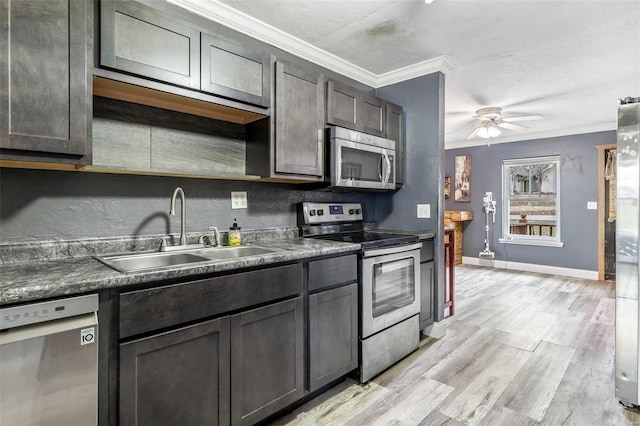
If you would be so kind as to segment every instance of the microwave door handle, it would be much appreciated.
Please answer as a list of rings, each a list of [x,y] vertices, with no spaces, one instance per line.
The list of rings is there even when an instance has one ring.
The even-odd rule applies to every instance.
[[[383,164],[384,152],[380,158],[378,166],[378,175],[381,182],[383,181]]]
[[[386,163],[386,170],[385,177],[383,183],[388,185],[390,177],[391,173],[391,162],[386,152],[384,152],[383,155],[384,159]]]

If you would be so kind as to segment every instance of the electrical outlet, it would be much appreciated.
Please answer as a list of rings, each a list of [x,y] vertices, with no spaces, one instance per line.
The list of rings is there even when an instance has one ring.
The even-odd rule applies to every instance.
[[[417,218],[429,218],[431,217],[430,212],[430,204],[417,204]]]
[[[597,210],[597,202],[595,201],[590,201],[588,202],[587,203],[587,209],[590,210]]]
[[[243,191],[235,192],[231,191],[231,208],[234,209],[246,209],[247,207],[247,192]]]

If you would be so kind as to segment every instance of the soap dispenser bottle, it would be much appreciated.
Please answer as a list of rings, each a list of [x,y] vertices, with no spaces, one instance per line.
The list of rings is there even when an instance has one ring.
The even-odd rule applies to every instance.
[[[230,246],[239,246],[241,243],[241,238],[240,229],[242,229],[238,226],[236,218],[234,218],[234,220],[233,224],[230,228],[230,229],[228,237],[228,241]]]

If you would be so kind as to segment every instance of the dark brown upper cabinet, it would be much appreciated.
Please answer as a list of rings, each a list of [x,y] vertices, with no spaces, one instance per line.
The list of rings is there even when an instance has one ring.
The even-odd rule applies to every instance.
[[[201,87],[202,91],[265,107],[269,107],[270,97],[270,59],[268,55],[248,49],[226,40],[202,32],[201,37],[202,54],[201,59]]]
[[[384,101],[385,108],[386,130],[385,138],[396,141],[396,188],[402,187],[404,180],[405,165],[404,167],[405,160],[404,123],[404,115],[403,108],[397,105]]]
[[[101,38],[100,65],[106,67],[176,85],[200,90],[200,31],[172,19],[146,6],[126,1],[101,1]]]
[[[276,64],[275,101],[274,145],[275,153],[275,173],[306,175],[322,178],[324,174],[324,95],[323,86],[324,78],[322,74],[312,72],[279,62]]]
[[[83,163],[89,150],[91,108],[90,63],[92,44],[93,4],[84,0],[52,0],[48,1],[2,0],[0,4],[0,143],[3,159],[21,159]]]
[[[327,123],[333,125],[339,126],[359,131],[378,136],[385,137],[384,105],[382,100],[350,86],[330,79],[327,83]]]

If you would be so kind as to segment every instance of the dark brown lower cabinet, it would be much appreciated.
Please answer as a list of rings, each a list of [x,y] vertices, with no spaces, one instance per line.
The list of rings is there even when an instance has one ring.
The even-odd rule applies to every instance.
[[[421,262],[420,267],[421,280],[420,297],[421,301],[420,306],[420,313],[419,317],[421,330],[434,323],[434,260],[425,262]]]
[[[225,317],[126,343],[120,345],[120,425],[229,425],[230,351],[230,317]]]
[[[309,295],[309,390],[312,392],[357,368],[358,364],[358,291],[357,282],[349,285]]]
[[[304,316],[303,297],[292,299],[238,314],[231,317],[231,420],[233,425],[251,425],[282,409],[304,396],[303,384],[304,358],[303,352],[304,344]]]

